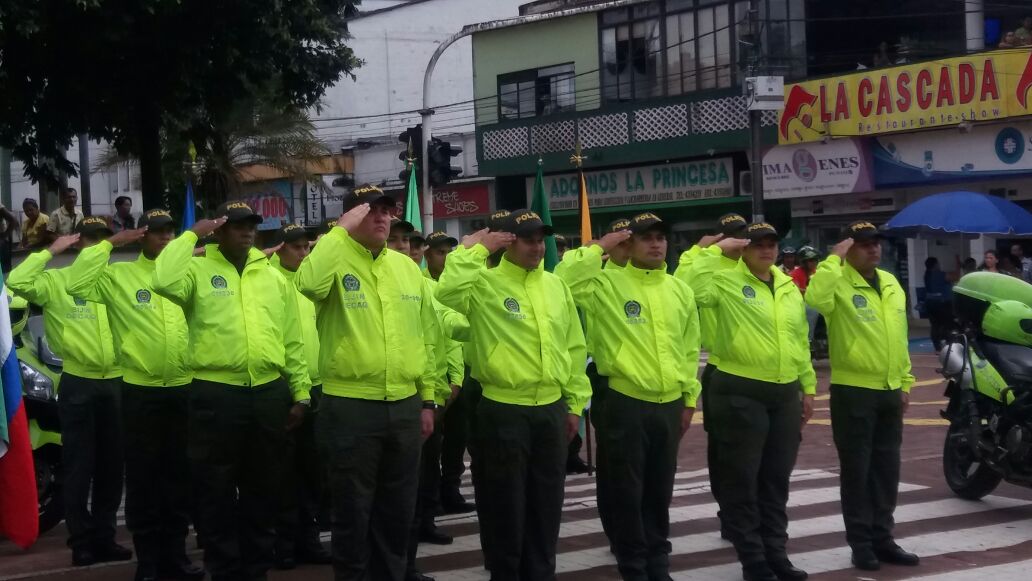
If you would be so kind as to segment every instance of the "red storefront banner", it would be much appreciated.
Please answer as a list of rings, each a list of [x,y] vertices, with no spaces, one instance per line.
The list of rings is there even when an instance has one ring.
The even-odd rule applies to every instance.
[[[435,219],[446,219],[458,217],[469,217],[490,214],[489,190],[488,184],[484,182],[479,183],[469,183],[449,184],[439,188],[435,188],[433,192],[434,204],[433,210]]]

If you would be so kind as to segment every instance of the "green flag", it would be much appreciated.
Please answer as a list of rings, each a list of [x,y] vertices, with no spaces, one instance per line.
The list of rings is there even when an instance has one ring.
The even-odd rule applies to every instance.
[[[543,175],[543,164],[539,158],[537,173],[534,185],[532,205],[531,210],[537,213],[545,225],[552,226],[552,221],[547,197],[544,190]],[[545,238],[545,244],[544,267],[549,272],[553,271],[559,260],[556,242],[554,236],[550,235]]]
[[[420,210],[419,199],[419,192],[417,187],[416,168],[410,161],[409,166],[410,170],[405,208],[405,213],[404,220],[412,224],[415,229],[425,235],[430,233],[423,232]]]

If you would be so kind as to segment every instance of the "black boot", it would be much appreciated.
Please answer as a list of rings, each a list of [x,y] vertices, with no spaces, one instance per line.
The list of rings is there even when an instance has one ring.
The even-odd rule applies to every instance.
[[[808,573],[796,567],[786,558],[782,558],[772,561],[768,561],[768,565],[775,575],[781,581],[803,581],[808,578]]]
[[[463,514],[472,512],[476,509],[475,504],[466,501],[458,489],[449,487],[448,489],[442,489],[440,503],[444,514]]]
[[[158,569],[156,565],[152,563],[146,563],[140,562],[137,566],[134,578],[134,581],[158,581],[159,577],[158,573]]]
[[[766,561],[761,561],[743,566],[743,577],[744,581],[779,581],[778,578],[768,565]]]
[[[163,563],[159,566],[159,575],[161,579],[192,580],[198,580],[202,579],[206,576],[206,572],[204,568],[191,562],[189,558],[183,555]]]
[[[874,549],[874,553],[881,562],[897,565],[908,566],[917,566],[920,561],[918,555],[905,551],[895,543],[893,542]]]

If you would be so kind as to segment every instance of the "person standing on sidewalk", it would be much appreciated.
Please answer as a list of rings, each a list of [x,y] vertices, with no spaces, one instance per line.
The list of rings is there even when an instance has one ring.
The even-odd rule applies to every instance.
[[[193,381],[189,388],[188,453],[196,497],[198,531],[204,540],[205,564],[214,581],[264,578],[273,564],[276,520],[282,502],[285,461],[288,456],[288,432],[301,424],[310,405],[310,380],[296,303],[297,293],[254,244],[261,217],[244,201],[228,201],[217,207],[215,220],[201,220],[166,246],[155,262],[154,291],[182,307],[189,327],[189,352]],[[193,257],[196,242],[212,233],[217,243],[206,245],[204,256]]]
[[[560,277],[567,283],[578,306],[592,322],[590,331],[600,375],[609,378],[609,391],[603,413],[605,430],[599,432],[600,452],[605,470],[599,474],[611,496],[607,509],[619,571],[626,581],[669,581],[669,505],[671,501],[680,440],[691,424],[699,389],[697,377],[699,346],[698,312],[690,286],[666,273],[665,263],[669,225],[650,212],[631,218],[628,228],[609,233],[597,243],[568,252]],[[602,255],[629,240],[630,260],[623,269],[603,269]]]
[[[186,431],[188,399],[186,389],[192,378],[187,363],[188,329],[182,308],[152,291],[156,258],[175,235],[174,221],[167,211],[159,209],[145,212],[140,221],[140,229],[124,229],[106,240],[83,251],[69,269],[68,293],[76,298],[104,305],[108,313],[116,352],[123,369],[122,388],[122,406],[125,435],[126,524],[131,532],[138,562],[135,581],[151,581],[160,578],[200,579],[206,575],[203,569],[191,563],[186,554],[186,540],[189,530],[191,503]],[[109,263],[113,248],[140,240],[143,249],[135,261]]]
[[[70,296],[67,291],[71,281],[69,268],[45,270],[46,265],[52,258],[78,243],[83,248],[93,247],[112,234],[104,218],[90,217],[77,222],[74,234],[58,236],[48,249],[32,254],[10,273],[7,283],[12,292],[43,308],[46,338],[54,352],[64,360],[58,403],[62,432],[63,497],[73,565],[84,566],[110,561],[125,561],[132,558],[132,551],[115,543],[116,513],[121,503],[124,479],[124,440],[119,377],[123,374],[116,360],[106,306]]]
[[[807,573],[793,566],[786,552],[788,518],[786,511],[790,478],[801,441],[801,429],[812,415],[817,380],[810,360],[803,298],[795,284],[774,264],[778,254],[778,233],[769,223],[753,223],[745,230],[746,239],[724,238],[697,256],[688,274],[700,308],[715,310],[717,316],[712,348],[720,362],[707,387],[708,411],[716,448],[718,497],[726,531],[735,547],[746,581],[799,581],[807,578]],[[722,254],[741,249],[743,257],[732,267],[722,267]]]
[[[482,230],[463,239],[463,247],[450,254],[437,289],[438,300],[469,318],[473,348],[472,376],[483,385],[483,396],[477,408],[477,462],[481,462],[477,508],[488,516],[481,525],[491,529],[486,536],[492,541],[487,564],[494,581],[549,581],[555,579],[555,559],[562,509],[568,443],[578,429],[579,418],[591,393],[585,372],[586,355],[583,334],[570,291],[556,275],[543,271],[544,237],[553,232],[536,213],[526,209],[512,212],[494,233]],[[488,256],[504,248],[504,254],[498,267],[487,269]]]
[[[878,571],[882,562],[915,567],[919,563],[918,556],[903,550],[896,544],[892,534],[900,474],[903,417],[909,404],[909,391],[914,381],[909,353],[906,295],[893,274],[877,268],[881,261],[881,239],[877,228],[868,221],[857,221],[845,228],[840,241],[810,279],[805,301],[828,320],[831,372],[830,404],[833,436],[840,460],[841,501],[847,541],[852,550],[852,562],[859,570]]]
[[[316,423],[316,441],[329,472],[333,516],[332,549],[335,580],[401,581],[405,578],[409,534],[417,499],[421,444],[434,430],[435,390],[442,388],[434,352],[440,330],[429,286],[413,259],[386,247],[395,200],[369,184],[354,189],[345,200],[345,213],[302,262],[296,276],[296,287],[317,305],[323,395]]]

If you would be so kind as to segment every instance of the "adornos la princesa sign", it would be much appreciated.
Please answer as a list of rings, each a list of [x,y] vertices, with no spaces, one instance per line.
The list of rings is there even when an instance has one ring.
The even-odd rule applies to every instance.
[[[968,121],[984,121],[1032,114],[1030,95],[1032,88],[1032,49],[1020,49],[977,54],[885,69],[873,70],[785,86],[785,108],[779,113],[779,144],[789,144],[820,140],[824,137],[861,136],[955,125]]]

